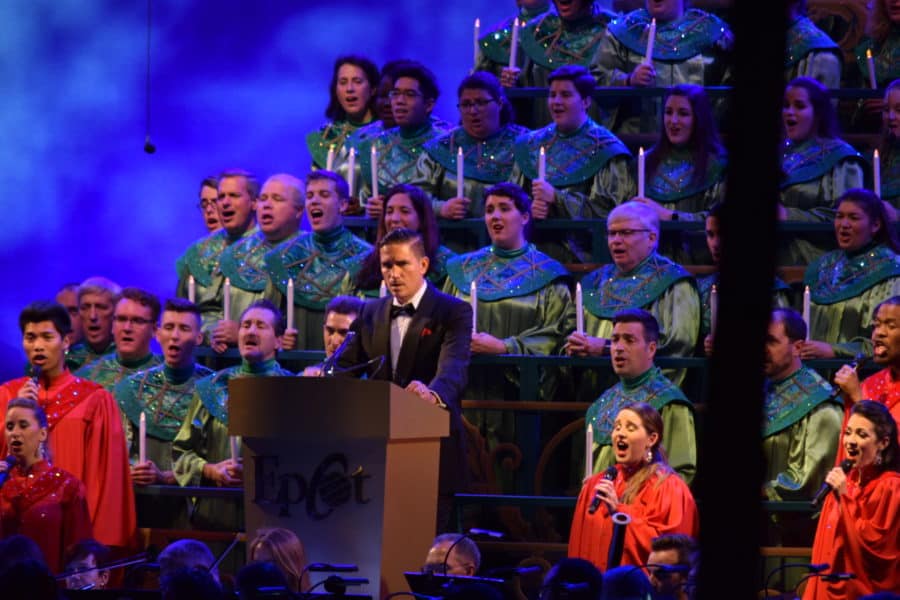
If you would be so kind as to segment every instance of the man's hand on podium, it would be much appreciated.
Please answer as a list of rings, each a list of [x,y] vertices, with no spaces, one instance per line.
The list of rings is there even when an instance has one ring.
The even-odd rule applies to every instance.
[[[405,390],[415,394],[430,404],[444,408],[446,407],[441,400],[440,397],[423,383],[417,380],[414,380],[406,386]]]
[[[240,460],[236,461],[227,459],[218,463],[207,463],[203,468],[203,476],[207,479],[214,482],[218,487],[237,487],[242,485],[242,465]]]

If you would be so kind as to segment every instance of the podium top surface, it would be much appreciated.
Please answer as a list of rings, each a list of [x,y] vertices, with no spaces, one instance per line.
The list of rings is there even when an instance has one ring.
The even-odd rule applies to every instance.
[[[363,380],[347,378],[262,377],[258,378],[234,378],[229,383],[229,434],[247,437],[287,437],[307,440],[345,438],[359,439],[412,440],[434,439],[449,436],[449,413],[388,381]]]

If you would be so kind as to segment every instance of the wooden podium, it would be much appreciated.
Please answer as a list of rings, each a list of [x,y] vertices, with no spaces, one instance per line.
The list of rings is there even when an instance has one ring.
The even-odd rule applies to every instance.
[[[440,438],[449,436],[449,414],[389,382],[336,378],[268,377],[232,379],[229,383],[229,434],[242,437],[245,499],[245,526],[249,541],[261,527],[282,527],[294,531],[303,542],[309,562],[358,564],[360,573],[347,575],[369,578],[368,587],[347,589],[349,593],[367,593],[375,597],[408,589],[403,573],[421,567],[433,539],[436,523]]]

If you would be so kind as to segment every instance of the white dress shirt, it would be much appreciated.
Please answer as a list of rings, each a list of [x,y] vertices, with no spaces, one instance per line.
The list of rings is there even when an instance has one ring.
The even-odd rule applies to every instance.
[[[401,314],[391,321],[391,327],[390,340],[391,362],[393,371],[392,376],[396,377],[397,364],[403,340],[409,327],[412,317],[406,314]],[[409,301],[413,306],[417,310],[427,288],[427,281],[424,281],[420,288]],[[393,306],[403,306],[394,296],[392,303]]]

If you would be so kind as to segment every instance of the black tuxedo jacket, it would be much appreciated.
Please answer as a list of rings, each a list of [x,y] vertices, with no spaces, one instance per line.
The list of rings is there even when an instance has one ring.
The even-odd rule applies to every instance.
[[[465,462],[463,453],[460,396],[466,385],[470,355],[472,316],[471,307],[465,302],[436,290],[429,283],[403,340],[395,369],[391,363],[390,340],[390,307],[393,301],[391,296],[367,301],[349,330],[356,334],[338,360],[338,368],[345,368],[357,365],[384,355],[384,364],[379,369],[377,363],[368,368],[368,376],[374,379],[391,380],[403,387],[418,379],[439,395],[450,413],[450,440],[442,440],[440,490],[443,495],[462,490]]]

